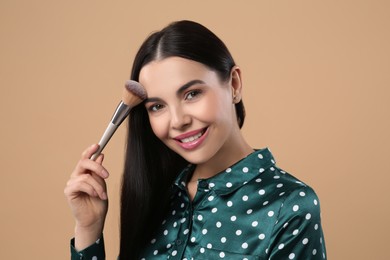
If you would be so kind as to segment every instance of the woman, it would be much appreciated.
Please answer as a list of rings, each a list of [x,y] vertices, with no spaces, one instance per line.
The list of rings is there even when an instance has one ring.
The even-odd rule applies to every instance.
[[[242,91],[241,72],[223,42],[203,25],[189,21],[178,21],[148,37],[139,50],[134,61],[131,78],[144,86],[149,98],[132,110],[129,119],[129,130],[121,196],[120,259],[326,259],[318,198],[311,188],[276,166],[269,149],[253,149],[245,140],[240,131],[244,121],[245,113],[241,95]],[[76,221],[75,236],[71,245],[72,259],[104,259],[103,227],[108,207],[105,180],[109,174],[102,164],[103,155],[94,162],[88,159],[98,149],[96,144],[85,150],[66,187],[65,192]]]

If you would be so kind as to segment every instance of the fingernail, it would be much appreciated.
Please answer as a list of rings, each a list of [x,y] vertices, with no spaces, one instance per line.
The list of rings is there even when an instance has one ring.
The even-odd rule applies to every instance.
[[[106,178],[110,175],[109,174],[106,170],[102,170],[102,174],[104,178]]]
[[[109,199],[108,198],[106,192],[103,192],[102,194],[102,198],[105,200]]]

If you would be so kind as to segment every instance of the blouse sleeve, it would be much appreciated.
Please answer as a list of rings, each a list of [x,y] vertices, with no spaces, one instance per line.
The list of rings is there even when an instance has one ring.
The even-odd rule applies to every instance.
[[[96,242],[83,250],[79,251],[77,251],[74,247],[74,238],[72,239],[70,244],[71,256],[71,260],[103,260],[105,259],[105,255],[104,242],[103,236],[96,241]]]
[[[269,249],[269,253],[270,259],[310,259],[314,260],[321,259],[326,259],[326,254],[325,243],[321,224],[319,199],[313,190],[309,186],[305,186],[295,190],[287,196],[280,210],[278,220],[274,228]]]

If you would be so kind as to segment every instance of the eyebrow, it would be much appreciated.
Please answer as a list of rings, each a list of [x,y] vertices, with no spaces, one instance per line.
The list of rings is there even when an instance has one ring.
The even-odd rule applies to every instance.
[[[205,84],[205,82],[197,79],[198,80],[192,80],[188,82],[182,86],[176,91],[176,95],[179,96],[185,91],[192,86],[196,84]],[[144,102],[146,103],[151,102],[160,101],[161,99],[156,97],[152,97],[150,98],[146,98]]]

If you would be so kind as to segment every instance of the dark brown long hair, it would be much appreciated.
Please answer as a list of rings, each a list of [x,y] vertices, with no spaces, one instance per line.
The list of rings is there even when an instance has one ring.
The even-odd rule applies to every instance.
[[[146,109],[142,103],[131,111],[129,118],[128,132],[124,173],[122,181],[121,199],[120,234],[120,260],[137,259],[145,244],[151,237],[154,231],[161,222],[167,209],[171,186],[176,176],[187,163],[184,159],[164,145],[154,134],[150,125]],[[131,75],[131,79],[138,81],[140,71],[145,65],[154,60],[175,56],[184,58],[202,63],[218,74],[221,80],[228,80],[235,63],[229,51],[223,42],[210,30],[198,23],[184,20],[172,23],[163,29],[150,35],[141,46],[134,60]],[[236,105],[237,120],[240,127],[244,124],[245,112],[242,101]]]

